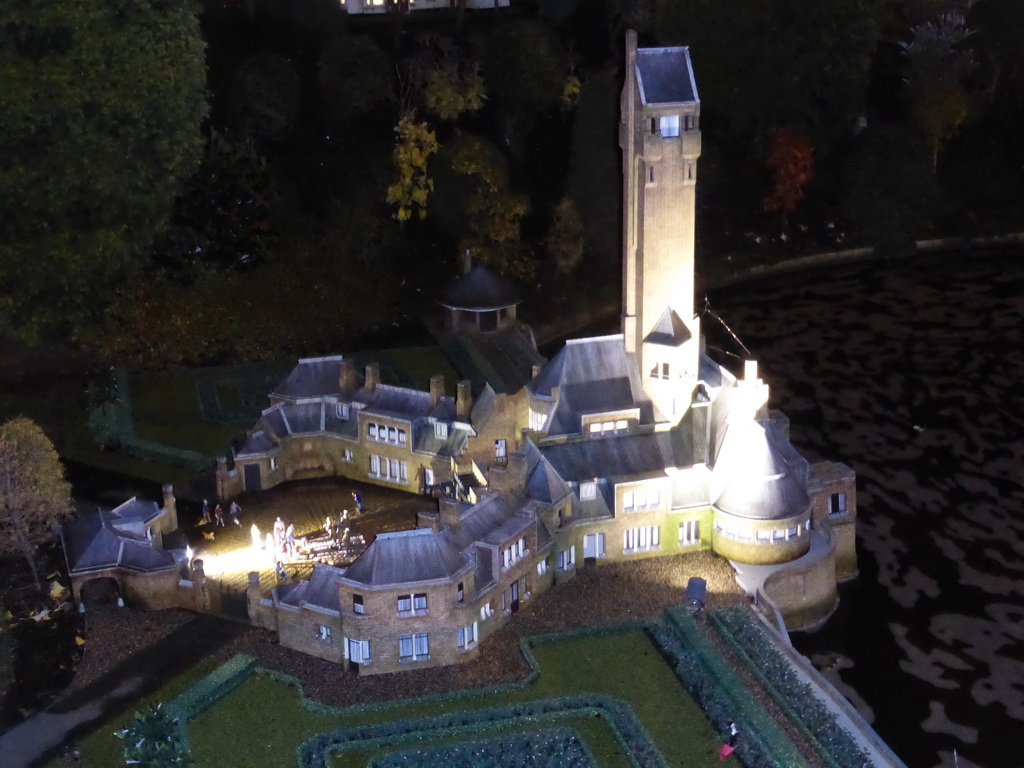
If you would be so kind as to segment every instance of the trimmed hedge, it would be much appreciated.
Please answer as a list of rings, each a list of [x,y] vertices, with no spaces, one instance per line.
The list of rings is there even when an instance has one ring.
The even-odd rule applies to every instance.
[[[363,749],[387,743],[434,739],[457,736],[488,730],[495,725],[513,720],[539,726],[547,720],[588,714],[606,719],[633,768],[668,768],[667,764],[628,705],[612,697],[595,694],[542,700],[481,709],[448,713],[428,718],[409,719],[340,729],[319,734],[308,740],[298,748],[298,763],[305,768],[328,768],[330,756],[354,745]]]
[[[654,624],[647,630],[692,697],[696,700],[725,742],[729,736],[729,721],[735,722],[741,734],[735,755],[746,768],[774,768],[781,765],[790,768],[811,768],[792,742],[779,728],[774,719],[758,706],[749,689],[738,677],[699,629],[690,613],[678,608],[666,610],[667,625]]]
[[[248,679],[258,669],[255,658],[246,654],[238,654],[171,701],[168,705],[169,712],[183,723],[194,718],[233,691]]]
[[[372,761],[371,768],[451,768],[455,766],[470,766],[474,768],[534,768],[539,765],[548,768],[596,768],[597,764],[588,753],[578,734],[567,727],[527,734],[515,735],[423,750],[393,753]]]
[[[847,731],[836,723],[834,714],[821,700],[811,687],[797,676],[788,660],[777,649],[762,627],[743,608],[731,608],[710,614],[714,625],[751,672],[761,683],[787,715],[806,735],[827,766],[831,768],[860,768],[872,762]]]

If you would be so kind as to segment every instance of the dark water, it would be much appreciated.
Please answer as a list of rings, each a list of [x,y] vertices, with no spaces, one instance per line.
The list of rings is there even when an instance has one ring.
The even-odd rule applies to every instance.
[[[814,272],[724,290],[711,296],[711,304],[754,355],[771,389],[771,403],[790,416],[793,442],[810,457],[843,460],[858,471],[858,537],[861,577],[844,589],[841,609],[821,633],[796,638],[796,644],[871,717],[878,732],[911,767],[953,765],[954,748],[961,766],[1024,766],[1024,574],[1024,253],[948,256]],[[713,344],[727,347],[727,337],[710,317],[703,321]]]

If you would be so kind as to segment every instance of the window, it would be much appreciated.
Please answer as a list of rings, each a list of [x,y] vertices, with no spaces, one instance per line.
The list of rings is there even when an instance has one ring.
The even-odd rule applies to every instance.
[[[377,429],[377,425],[374,423],[368,423],[368,438],[371,440],[377,440],[378,434]]]
[[[525,538],[520,538],[517,542],[502,551],[502,564],[503,568],[508,568],[520,560],[526,554]]]
[[[407,462],[394,459],[392,459],[370,454],[370,475],[376,477],[396,483],[403,483],[407,482]]]
[[[771,539],[771,530],[762,530],[760,529],[756,531],[756,540],[759,542],[769,542]]]
[[[278,463],[276,459],[272,457],[269,461],[269,467],[271,471],[276,471],[278,467]]]
[[[648,179],[648,183],[654,184],[655,179],[655,174],[654,167],[652,164],[649,168]]]
[[[547,420],[547,416],[546,415],[531,408],[529,412],[529,427],[531,431],[542,431]]]
[[[457,646],[459,650],[465,650],[470,649],[475,646],[478,640],[478,625],[475,621],[472,625],[458,629]]]
[[[394,427],[387,427],[387,438],[388,442],[396,445],[398,441],[397,436],[397,429]]]
[[[690,162],[686,162],[686,170],[687,180],[690,181],[694,180],[693,171],[693,164]]]
[[[381,424],[368,423],[368,439],[380,442],[385,442],[394,445],[401,445],[403,446],[407,444],[407,434],[405,429],[398,428]]]
[[[340,419],[348,419],[350,414],[349,409],[349,405],[346,403],[336,402],[336,417]]]
[[[457,586],[457,602],[464,602],[464,585],[461,581]]]
[[[561,570],[568,570],[574,567],[575,561],[575,546],[569,548],[558,552],[558,568]]]
[[[398,435],[398,444],[403,446],[407,444],[406,430],[402,429],[398,429],[397,433]]]
[[[596,482],[594,481],[580,483],[579,490],[580,500],[592,500],[596,498]]]
[[[507,444],[505,439],[499,439],[495,441],[495,458],[498,460],[505,460],[507,453]]]
[[[615,432],[623,432],[628,430],[628,422],[625,420],[619,420],[615,422]]]
[[[355,594],[353,596],[353,605],[352,607],[353,613],[362,615],[364,612],[363,596]]]
[[[846,498],[846,493],[834,493],[830,496],[829,503],[829,515],[839,515],[843,514],[847,511]]]
[[[448,424],[443,422],[435,422],[434,425],[435,436],[441,438],[448,438]]]
[[[624,532],[624,553],[636,553],[658,549],[660,546],[660,530],[659,526],[645,526],[643,527],[629,529]]]
[[[654,365],[650,372],[650,378],[668,380],[670,377],[670,363],[665,362]]]
[[[408,662],[429,659],[429,647],[428,634],[424,633],[400,637],[399,642],[400,662]]]
[[[434,470],[431,468],[424,468],[424,482],[426,486],[433,486],[435,483]]]
[[[660,492],[658,488],[636,488],[632,491],[623,492],[623,512],[628,513],[637,512],[657,509],[660,505]]]
[[[541,576],[545,575],[548,568],[548,564],[546,559],[539,561],[537,567],[537,574]]]
[[[352,639],[348,639],[344,646],[345,654],[345,658],[355,663],[370,664],[370,648],[369,641]]]
[[[343,454],[343,460],[346,462],[354,462],[354,455],[352,449],[344,449]]]
[[[397,597],[398,615],[401,616],[424,615],[428,613],[426,593],[419,593],[412,595],[401,595]]]
[[[657,131],[657,123],[656,118],[652,117],[650,119],[650,130],[651,134],[655,134]]]
[[[317,640],[327,643],[331,643],[331,627],[324,625],[320,625],[317,632]]]
[[[492,603],[488,603],[480,607],[480,621],[486,621],[493,613],[494,609]]]
[[[696,125],[696,116],[688,114],[684,116],[684,130],[689,131],[695,129]]]
[[[680,120],[678,115],[666,115],[660,117],[660,128],[662,136],[667,138],[679,136]]]
[[[599,558],[605,556],[605,535],[602,533],[588,534],[584,536],[584,558]]]
[[[678,541],[680,545],[694,545],[701,543],[700,534],[700,520],[689,520],[679,523],[679,537]]]

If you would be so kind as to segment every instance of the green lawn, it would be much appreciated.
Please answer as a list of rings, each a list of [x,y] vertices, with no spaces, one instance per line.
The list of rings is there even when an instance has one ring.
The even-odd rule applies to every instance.
[[[532,647],[541,674],[527,686],[483,690],[457,698],[435,697],[397,702],[379,707],[359,707],[342,710],[314,711],[302,706],[300,690],[264,675],[256,675],[188,725],[193,756],[201,768],[217,768],[229,764],[236,768],[294,765],[297,747],[318,732],[371,723],[424,718],[434,715],[586,693],[610,695],[629,704],[671,766],[706,768],[716,765],[718,741],[708,722],[642,630],[633,628],[611,633],[561,638]],[[565,725],[578,731],[603,768],[626,768],[628,763],[606,721],[580,713],[553,719],[551,725]],[[334,761],[336,768],[367,765],[368,759],[395,750],[396,746],[356,748]],[[474,739],[535,729],[534,723],[510,721],[473,733]],[[416,745],[425,747],[457,741],[448,736],[433,740],[416,741]]]

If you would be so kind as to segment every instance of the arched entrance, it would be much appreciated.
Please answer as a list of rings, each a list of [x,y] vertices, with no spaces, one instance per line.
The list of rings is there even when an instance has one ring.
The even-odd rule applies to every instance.
[[[113,577],[106,576],[94,578],[83,583],[79,591],[80,602],[84,605],[117,605],[122,595],[119,582]]]

